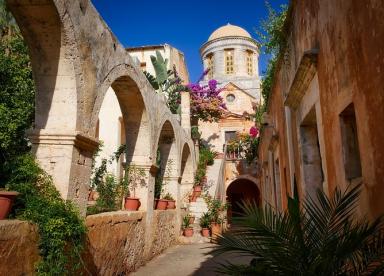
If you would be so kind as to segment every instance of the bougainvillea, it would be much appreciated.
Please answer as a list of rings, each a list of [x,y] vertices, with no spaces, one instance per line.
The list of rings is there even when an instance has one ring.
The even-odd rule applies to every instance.
[[[217,121],[220,119],[227,108],[226,107],[223,99],[220,95],[222,89],[218,88],[218,84],[216,80],[212,79],[205,85],[201,85],[200,82],[209,70],[205,70],[197,83],[192,83],[187,86],[191,96],[191,112],[192,120],[200,120],[206,122],[212,122]]]
[[[236,138],[232,139],[227,142],[227,154],[229,158],[246,159],[249,164],[257,157],[257,152],[259,141],[259,136],[258,138],[259,131],[257,127],[251,127],[248,133],[236,133]]]

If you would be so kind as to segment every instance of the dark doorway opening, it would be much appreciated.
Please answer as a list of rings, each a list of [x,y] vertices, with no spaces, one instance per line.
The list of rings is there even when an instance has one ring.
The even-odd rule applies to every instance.
[[[255,202],[260,207],[260,192],[257,186],[253,181],[246,179],[236,179],[231,183],[227,189],[226,193],[227,197],[227,201],[230,205],[227,212],[228,223],[232,223],[232,218],[243,215],[242,210],[240,206],[243,202]]]

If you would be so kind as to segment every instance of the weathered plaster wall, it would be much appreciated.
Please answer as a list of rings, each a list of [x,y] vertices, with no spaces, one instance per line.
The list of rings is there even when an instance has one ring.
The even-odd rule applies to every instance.
[[[287,174],[287,178],[283,178],[283,169],[290,165],[300,187],[304,185],[300,168],[300,142],[297,133],[297,115],[294,110],[288,110],[284,103],[285,97],[289,92],[305,51],[318,48],[316,69],[319,87],[319,105],[317,114],[321,114],[319,125],[323,131],[324,149],[322,154],[325,159],[324,165],[326,189],[330,194],[336,186],[343,187],[350,185],[345,175],[340,120],[340,113],[353,102],[355,110],[360,157],[361,158],[363,191],[359,210],[370,217],[374,217],[384,212],[384,202],[381,197],[384,192],[384,142],[384,132],[379,124],[384,120],[384,94],[382,86],[384,79],[384,20],[384,2],[379,0],[361,1],[350,1],[318,0],[316,1],[293,1],[293,6],[287,52],[276,75],[275,83],[268,108],[268,112],[278,134],[277,153],[280,157],[280,181],[282,187],[292,187],[293,174]],[[262,138],[260,156],[260,161],[268,163],[268,150],[275,143],[271,143],[272,129],[265,129]],[[289,158],[288,141],[292,143],[291,161]]]
[[[177,211],[173,210],[160,211],[156,210],[151,218],[146,212],[138,211],[137,212],[119,211],[88,216],[85,222],[88,229],[86,249],[83,255],[83,259],[86,265],[86,274],[97,275],[124,275],[135,270],[176,242],[176,238],[179,236],[180,226]],[[38,234],[35,226],[24,221],[12,220],[1,220],[0,225],[0,275],[34,275],[34,265],[39,259],[39,254],[37,246],[38,240]]]

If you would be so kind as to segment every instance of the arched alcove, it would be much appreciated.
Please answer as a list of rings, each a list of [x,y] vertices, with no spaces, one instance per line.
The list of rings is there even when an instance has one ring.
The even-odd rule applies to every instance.
[[[175,136],[174,128],[171,123],[168,119],[162,126],[158,140],[157,160],[157,164],[160,168],[158,172],[156,177],[155,192],[155,198],[163,197],[165,193],[170,193],[177,202],[179,193],[178,180],[179,176],[178,171],[178,164],[179,160],[178,155],[179,155]],[[160,184],[161,182],[161,189],[158,188]]]
[[[228,220],[231,223],[231,218],[237,216],[241,216],[242,212],[240,205],[244,202],[255,202],[260,207],[260,191],[256,183],[250,179],[244,178],[238,178],[231,182],[226,190],[227,202],[231,205],[227,212]]]
[[[187,193],[192,189],[194,180],[193,159],[191,153],[190,146],[186,143],[185,143],[182,150],[181,159],[180,176],[181,176],[180,199],[187,199]]]

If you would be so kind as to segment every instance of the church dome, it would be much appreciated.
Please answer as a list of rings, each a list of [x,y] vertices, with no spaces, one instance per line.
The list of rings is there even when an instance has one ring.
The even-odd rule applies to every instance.
[[[232,25],[228,23],[228,24],[217,29],[211,34],[208,40],[209,41],[211,41],[219,38],[228,37],[234,37],[232,36],[238,37],[242,37],[251,38],[251,36],[247,31],[242,28],[238,26]]]

